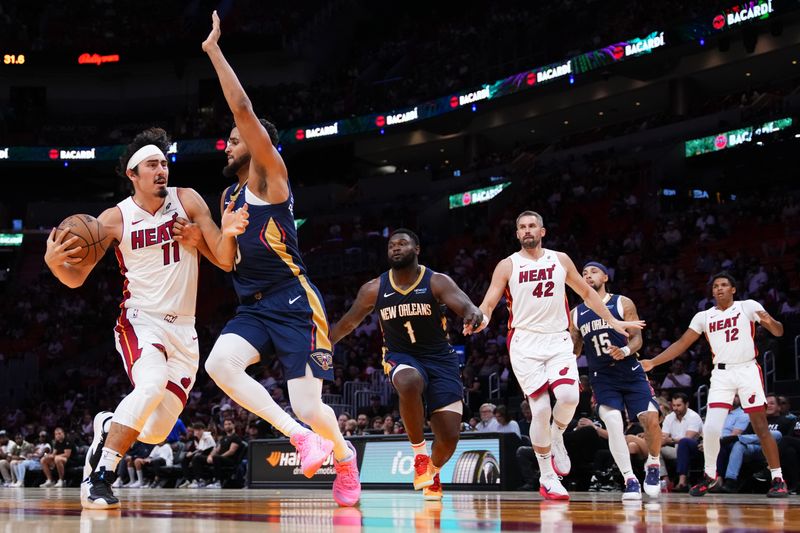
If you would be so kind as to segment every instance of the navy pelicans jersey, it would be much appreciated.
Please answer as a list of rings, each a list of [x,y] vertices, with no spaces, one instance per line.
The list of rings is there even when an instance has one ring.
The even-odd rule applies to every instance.
[[[442,305],[438,302],[432,293],[430,281],[434,272],[420,264],[420,274],[414,283],[405,290],[399,289],[393,281],[391,270],[381,274],[376,306],[384,341],[385,351],[406,354],[421,357],[428,357],[453,352],[446,336],[446,319],[441,309]]]
[[[279,204],[268,204],[251,192],[245,184],[242,191],[233,198],[234,208],[239,209],[247,202],[249,214],[249,224],[245,232],[237,237],[238,245],[233,275],[234,287],[240,299],[249,297],[256,293],[269,293],[277,289],[284,288],[291,282],[298,280],[305,290],[307,288],[306,269],[300,256],[297,235],[293,213],[293,196],[290,189],[288,200]],[[226,207],[231,201],[231,196],[238,185],[234,184],[226,190],[224,203]]]
[[[627,339],[611,327],[583,302],[573,310],[572,320],[584,340],[584,352],[587,357],[588,366],[591,371],[602,369],[607,367],[616,361],[609,354],[611,346],[623,347],[627,345]],[[622,321],[624,313],[620,296],[615,294],[609,294],[604,303],[614,318]]]

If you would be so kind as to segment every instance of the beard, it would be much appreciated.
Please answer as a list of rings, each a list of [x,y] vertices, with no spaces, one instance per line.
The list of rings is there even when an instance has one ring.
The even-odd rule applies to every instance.
[[[156,196],[160,198],[165,198],[168,196],[168,192],[166,187],[164,188],[158,189],[156,192]]]
[[[415,254],[409,254],[396,259],[391,258],[393,257],[389,257],[388,261],[391,268],[394,269],[401,269],[409,266],[414,263],[415,258]]]
[[[234,159],[233,161],[223,168],[222,173],[227,178],[231,178],[235,177],[240,169],[245,165],[249,164],[250,160],[250,155],[245,155]]]
[[[533,237],[526,237],[528,238],[519,239],[521,246],[526,249],[535,249],[539,245],[540,241]]]

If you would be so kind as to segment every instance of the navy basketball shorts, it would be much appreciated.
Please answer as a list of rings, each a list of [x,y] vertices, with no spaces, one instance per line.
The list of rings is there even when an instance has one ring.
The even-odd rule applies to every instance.
[[[415,369],[420,373],[425,383],[424,396],[429,414],[441,408],[456,402],[463,401],[463,385],[461,379],[458,358],[455,352],[446,353],[422,357],[396,352],[386,352],[383,357],[383,365],[385,373],[392,379],[399,365],[406,365]]]
[[[328,323],[320,294],[314,285],[298,281],[266,294],[257,293],[237,308],[236,314],[226,325],[220,334],[234,334],[243,338],[255,348],[262,357],[275,354],[283,366],[286,380],[305,376],[307,364],[317,378],[333,380],[332,346],[329,339]]]
[[[652,389],[639,361],[634,357],[617,362],[612,366],[590,372],[590,381],[595,399],[598,405],[602,405],[622,411],[627,408],[628,417],[630,421],[636,422],[640,413],[646,412],[651,404],[658,410],[658,405]]]

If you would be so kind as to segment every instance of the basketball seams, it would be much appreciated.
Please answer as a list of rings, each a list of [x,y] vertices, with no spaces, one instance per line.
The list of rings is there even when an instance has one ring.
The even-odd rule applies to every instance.
[[[91,257],[92,263],[96,263],[99,258],[105,251],[108,247],[103,244],[106,238],[101,238],[103,231],[100,221],[89,215],[82,214],[78,215],[73,215],[62,221],[58,228],[61,231],[67,231],[68,235],[78,238],[77,244],[86,252],[81,256],[74,256],[82,262],[90,259],[90,253],[95,254]],[[75,219],[80,220],[80,223],[85,227],[86,235],[82,235],[76,232],[80,230],[80,225]],[[93,219],[95,223],[95,229],[89,224]]]

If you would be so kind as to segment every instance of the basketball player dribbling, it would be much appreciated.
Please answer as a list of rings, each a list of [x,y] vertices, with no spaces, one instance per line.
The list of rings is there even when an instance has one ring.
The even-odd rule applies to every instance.
[[[199,360],[199,349],[194,325],[198,272],[198,251],[174,240],[172,229],[178,217],[188,218],[197,225],[217,257],[232,257],[236,247],[235,235],[242,232],[247,223],[246,212],[234,214],[229,210],[223,219],[222,233],[214,224],[207,206],[200,195],[192,189],[168,187],[169,168],[165,154],[170,143],[163,130],[153,128],[138,134],[120,158],[119,174],[132,182],[134,194],[101,214],[98,218],[110,240],[117,245],[115,252],[125,281],[120,316],[114,329],[116,345],[134,389],[119,403],[114,413],[102,412],[94,418],[94,439],[87,453],[81,490],[82,507],[93,509],[112,509],[120,506],[111,488],[119,461],[136,439],[153,445],[162,442],[170,432],[183,408],[194,382]],[[54,228],[47,242],[45,262],[59,281],[72,288],[81,287],[96,264],[78,264],[79,247],[74,247],[75,237],[65,240],[65,232],[57,233]]]
[[[248,205],[250,226],[238,239],[233,281],[240,303],[236,316],[227,323],[204,366],[219,387],[239,404],[267,421],[288,437],[298,451],[304,475],[311,478],[333,451],[336,476],[333,486],[333,497],[341,506],[353,506],[359,501],[361,491],[355,448],[342,437],[334,411],[321,400],[323,378],[333,380],[332,346],[328,336],[328,324],[320,292],[308,278],[300,255],[293,211],[294,202],[285,165],[276,147],[278,141],[276,128],[255,116],[249,99],[219,46],[220,21],[216,11],[212,15],[212,30],[201,46],[212,62],[235,121],[229,140],[227,175],[237,174],[240,183],[224,192],[223,203],[241,209]],[[284,368],[293,413],[314,431],[301,426],[282,409],[262,386],[244,371],[247,367],[274,352]]]
[[[779,453],[775,439],[771,434],[765,410],[766,400],[761,369],[755,359],[759,355],[754,340],[757,322],[775,336],[782,337],[784,330],[783,325],[769,314],[760,303],[753,300],[735,301],[736,280],[730,273],[723,271],[712,277],[712,292],[715,302],[714,307],[696,314],[684,334],[663,352],[651,360],[641,360],[642,366],[647,372],[654,367],[674,359],[682,354],[704,334],[709,342],[713,356],[713,364],[706,417],[703,428],[703,446],[705,469],[703,480],[689,490],[691,495],[700,497],[715,489],[718,482],[716,461],[720,448],[720,438],[728,412],[732,409],[734,396],[738,393],[743,410],[748,413],[753,430],[758,435],[762,451],[767,460],[772,479],[767,497],[782,498],[789,496],[782,474]]]
[[[400,411],[415,458],[414,490],[422,489],[425,500],[442,500],[442,490],[439,472],[454,452],[459,439],[463,407],[463,391],[458,358],[447,338],[445,318],[440,307],[445,305],[462,318],[471,330],[482,322],[482,314],[450,277],[433,271],[418,263],[419,239],[414,232],[401,227],[389,236],[388,255],[390,270],[363,285],[351,307],[332,329],[331,341],[335,343],[354,330],[369,313],[376,309],[384,341],[383,366],[400,398]],[[435,439],[429,457],[423,430],[425,418],[423,395],[430,415],[430,423]]]
[[[505,296],[509,310],[509,332],[507,341],[513,371],[530,405],[532,413],[530,436],[540,469],[540,494],[548,500],[567,500],[570,496],[557,477],[567,475],[572,467],[563,442],[563,432],[572,419],[579,400],[578,370],[568,329],[570,320],[565,287],[569,285],[599,317],[606,321],[610,327],[627,338],[626,328],[643,328],[644,321],[620,321],[611,314],[598,295],[584,280],[569,257],[564,253],[542,248],[542,240],[546,233],[541,215],[532,211],[524,211],[516,218],[516,235],[521,245],[521,250],[499,262],[494,271],[491,282],[480,308],[484,315],[483,322],[476,331],[485,328],[493,311],[501,297]],[[556,402],[552,410],[548,390],[553,392]]]

